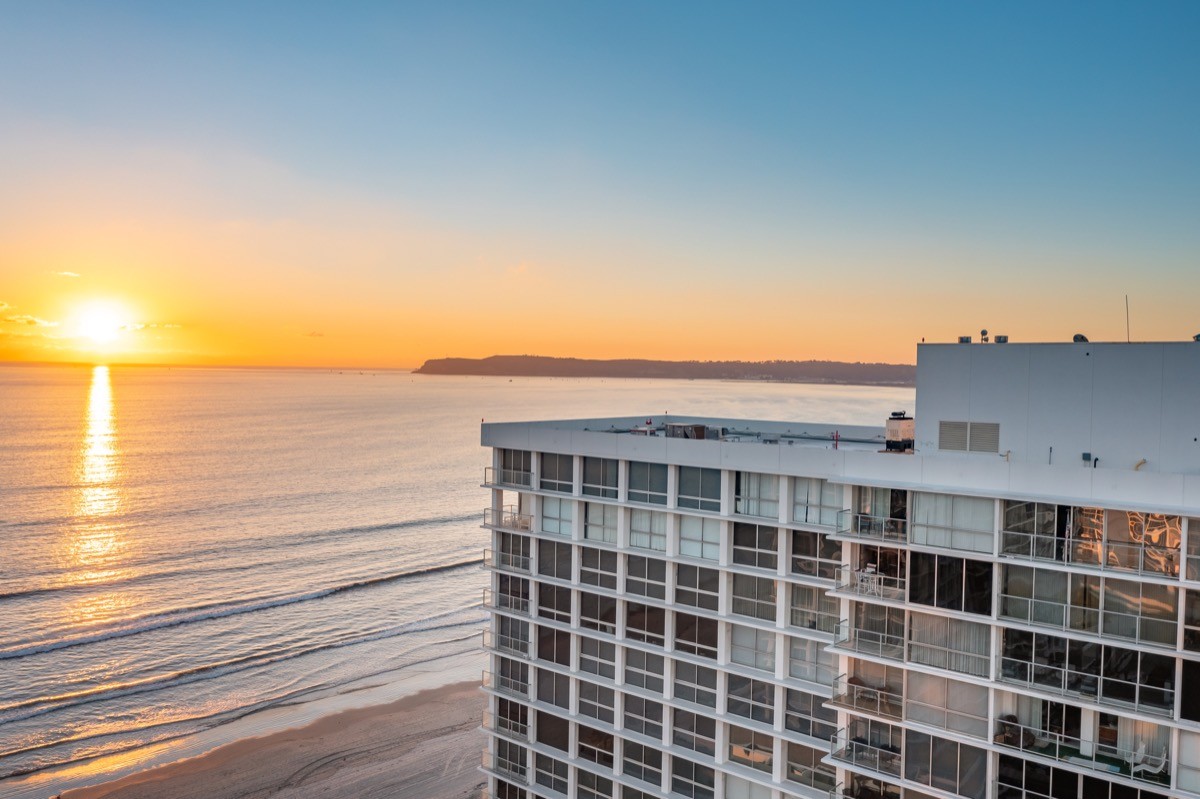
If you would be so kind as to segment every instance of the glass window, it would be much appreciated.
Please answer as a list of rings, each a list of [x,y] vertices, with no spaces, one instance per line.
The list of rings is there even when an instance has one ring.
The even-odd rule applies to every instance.
[[[772,683],[729,673],[727,680],[727,711],[731,714],[744,717],[771,726],[774,721],[775,687]]]
[[[562,631],[538,624],[537,628],[538,638],[538,645],[537,656],[539,660],[556,663],[571,667],[571,634],[566,631]]]
[[[991,616],[993,572],[991,563],[948,556],[943,556],[920,552],[912,552],[909,557],[911,576],[909,583],[909,601],[941,608]]]
[[[672,792],[691,799],[714,799],[715,770],[708,766],[701,765],[677,756],[672,756],[672,777],[671,788]]]
[[[527,752],[526,748],[502,738],[494,738],[495,748],[495,764],[498,769],[518,777],[525,777]]]
[[[829,632],[835,632],[838,622],[838,600],[828,595],[825,589],[809,586],[793,584],[791,590],[790,622],[792,626]]]
[[[728,727],[728,751],[730,760],[752,768],[770,773],[773,769],[774,755],[774,738],[768,733],[747,729],[730,723]]]
[[[667,514],[655,511],[632,509],[630,513],[630,538],[629,543],[630,547],[659,551],[666,551],[667,525]]]
[[[542,508],[542,517],[541,528],[542,532],[566,536],[571,536],[574,500],[551,497],[543,497],[541,502]]]
[[[988,737],[988,691],[985,687],[912,671],[908,674],[908,685],[905,707],[906,718],[933,726],[985,739]]]
[[[779,519],[779,477],[775,475],[738,471],[735,476],[735,514]]]
[[[630,502],[649,504],[666,505],[668,497],[667,492],[667,466],[663,464],[655,464],[632,461],[629,464],[629,479],[628,498]]]
[[[696,713],[680,708],[674,708],[673,713],[673,743],[688,749],[710,755],[715,753],[716,720],[710,716]]]
[[[627,776],[658,786],[661,780],[662,768],[662,752],[657,748],[636,743],[627,739],[623,744],[623,773]]]
[[[978,676],[987,676],[990,660],[990,626],[985,624],[918,613],[910,613],[909,619],[910,635],[909,660],[915,662]]]
[[[663,693],[665,660],[662,655],[654,654],[631,648],[626,648],[625,683],[659,694]]]
[[[683,661],[677,660],[675,664],[674,698],[683,701],[712,708],[716,708],[716,695],[717,673],[714,669]]]
[[[536,775],[536,783],[564,795],[568,792],[569,780],[569,765],[565,762],[556,759],[544,754],[536,753],[535,757]],[[560,741],[570,740],[568,735]],[[562,743],[556,744],[557,748],[562,748]]]
[[[775,664],[775,633],[734,624],[730,626],[730,637],[731,641],[730,658],[733,662],[759,669],[773,671]]]
[[[778,528],[741,522],[736,522],[734,526],[733,539],[733,563],[774,570],[778,567]]]
[[[566,581],[572,580],[573,562],[572,563],[573,547],[569,544],[542,540],[538,542],[538,575]]]
[[[528,653],[530,634],[528,622],[505,616],[498,616],[494,621],[496,632],[496,647],[503,650],[524,655]]]
[[[838,660],[835,654],[825,651],[825,642],[816,640],[791,636],[789,640],[789,673],[791,677],[823,685],[832,685],[838,673]]]
[[[578,784],[577,799],[610,799],[614,796],[613,789],[614,784],[612,780],[581,769],[578,773]],[[610,747],[603,759],[599,757],[594,758],[600,765],[612,766],[611,734],[609,740]],[[581,738],[581,751],[583,743]]]
[[[986,752],[982,749],[918,732],[909,729],[906,733],[905,752],[905,778],[974,799],[984,799],[986,780]]]
[[[681,508],[688,508],[716,512],[720,512],[720,503],[721,483],[720,470],[696,467],[680,466],[677,506]]]
[[[581,636],[580,641],[580,671],[611,679],[615,678],[616,645],[614,643]]]
[[[665,612],[662,608],[631,602],[627,602],[626,635],[627,639],[663,646],[665,642]]]
[[[716,660],[717,655],[718,641],[718,622],[714,619],[704,618],[676,611],[675,617],[676,627],[676,635],[675,642],[676,650]]]
[[[1065,548],[1070,512],[1066,506],[1017,500],[1005,500],[1002,525],[1001,553],[1017,557],[1061,561],[1065,559]]]
[[[572,593],[570,589],[543,583],[538,588],[538,616],[568,624],[571,620],[571,613]]]
[[[800,744],[789,742],[787,746],[787,767],[785,775],[787,780],[811,787],[822,793],[833,795],[836,784],[836,769],[822,762],[826,752]],[[889,799],[886,795],[876,794],[882,799]],[[861,795],[851,793],[847,796]]]
[[[530,568],[531,541],[528,536],[499,531],[496,533],[499,555],[498,566],[527,572]]]
[[[580,582],[615,591],[617,587],[617,572],[618,554],[615,552],[587,547],[581,547]]]
[[[537,699],[568,710],[570,706],[570,680],[568,676],[540,668],[536,670],[537,676]],[[557,719],[557,717],[538,711],[539,742],[542,738],[541,732],[546,726],[546,718]]]
[[[675,596],[676,603],[716,611],[719,607],[720,576],[718,570],[684,564],[676,564],[677,580]]]
[[[716,519],[682,516],[680,520],[680,555],[715,561],[719,559],[721,522]]]
[[[619,507],[611,505],[604,505],[590,502],[584,504],[585,514],[584,539],[607,543],[616,545],[617,540],[617,534]]]
[[[580,592],[580,627],[594,630],[612,635],[616,634],[617,600],[612,597],[598,595],[587,592]]]
[[[842,508],[843,503],[841,486],[821,479],[811,478],[795,478],[793,484],[793,521],[801,523],[834,527],[838,522],[838,515]]]
[[[574,457],[570,455],[547,453],[541,453],[541,464],[540,489],[568,493],[573,493],[573,469]]]
[[[786,694],[785,727],[792,732],[827,741],[837,732],[837,713],[835,709],[825,707],[822,697],[806,692],[794,689],[787,689]]]
[[[795,574],[834,580],[841,562],[841,544],[823,533],[796,530],[792,532],[792,549],[791,572]]]
[[[774,622],[776,617],[776,581],[769,578],[763,578],[734,573],[732,587],[732,613]]]
[[[624,698],[624,729],[642,734],[655,739],[661,739],[663,731],[663,707],[661,703],[630,694],[626,694]]]
[[[1185,600],[1183,649],[1194,652],[1200,651],[1200,590],[1187,590]],[[1195,527],[1198,536],[1200,536],[1200,522]]]
[[[578,740],[577,755],[582,758],[612,769],[613,761],[614,737],[612,733],[592,728],[583,724],[577,724]],[[580,787],[584,787],[583,776],[590,773],[581,769],[577,771]],[[611,782],[603,796],[611,796]]]
[[[610,459],[591,457],[583,457],[583,475],[582,494],[613,499],[617,499],[618,475],[618,461]]]
[[[500,478],[499,482],[506,485],[529,486],[530,482],[532,465],[532,453],[528,451],[502,448],[499,450]]]
[[[910,534],[910,542],[921,545],[979,552],[992,552],[995,504],[993,499],[914,492]]]
[[[644,596],[660,599],[666,599],[666,562],[662,560],[635,555],[627,555],[627,566],[626,592],[631,595]]]
[[[613,689],[581,680],[579,684],[579,713],[611,724],[614,719],[615,693]]]

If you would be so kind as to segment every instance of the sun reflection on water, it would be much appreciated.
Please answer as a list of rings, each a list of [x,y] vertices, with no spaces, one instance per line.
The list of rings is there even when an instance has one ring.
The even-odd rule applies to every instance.
[[[112,519],[121,509],[122,499],[120,485],[121,459],[115,419],[109,367],[101,365],[93,367],[86,421],[76,473],[78,488],[73,507],[74,520],[67,545],[68,564],[73,570],[72,581],[75,585],[108,581],[124,573],[120,566],[125,543],[121,535],[121,526]],[[93,596],[82,606],[72,609],[73,620],[86,622],[104,614],[94,612],[112,603]]]

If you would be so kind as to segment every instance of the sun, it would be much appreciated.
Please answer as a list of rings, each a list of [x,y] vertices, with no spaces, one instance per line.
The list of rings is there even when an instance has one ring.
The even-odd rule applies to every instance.
[[[73,327],[75,334],[97,346],[109,345],[116,341],[128,324],[127,315],[123,308],[113,302],[94,302],[81,307],[75,316]]]

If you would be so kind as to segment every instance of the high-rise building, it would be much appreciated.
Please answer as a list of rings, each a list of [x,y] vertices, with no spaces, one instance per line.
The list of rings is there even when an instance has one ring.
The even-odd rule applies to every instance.
[[[920,345],[915,415],[898,412],[881,427],[658,416],[483,425],[482,442],[493,451],[484,524],[491,531],[488,650],[485,772],[492,797],[866,798],[1141,799],[1200,796],[1200,343],[1112,344],[1009,344]]]

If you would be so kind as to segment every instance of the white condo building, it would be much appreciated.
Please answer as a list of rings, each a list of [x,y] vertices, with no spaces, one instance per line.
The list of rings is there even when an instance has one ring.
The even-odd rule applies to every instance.
[[[1117,343],[920,345],[914,419],[898,414],[880,427],[659,416],[482,425],[482,443],[494,453],[485,478],[490,571],[485,772],[492,798],[528,797],[857,798],[1147,799],[1200,796],[1200,342],[1121,344]]]

